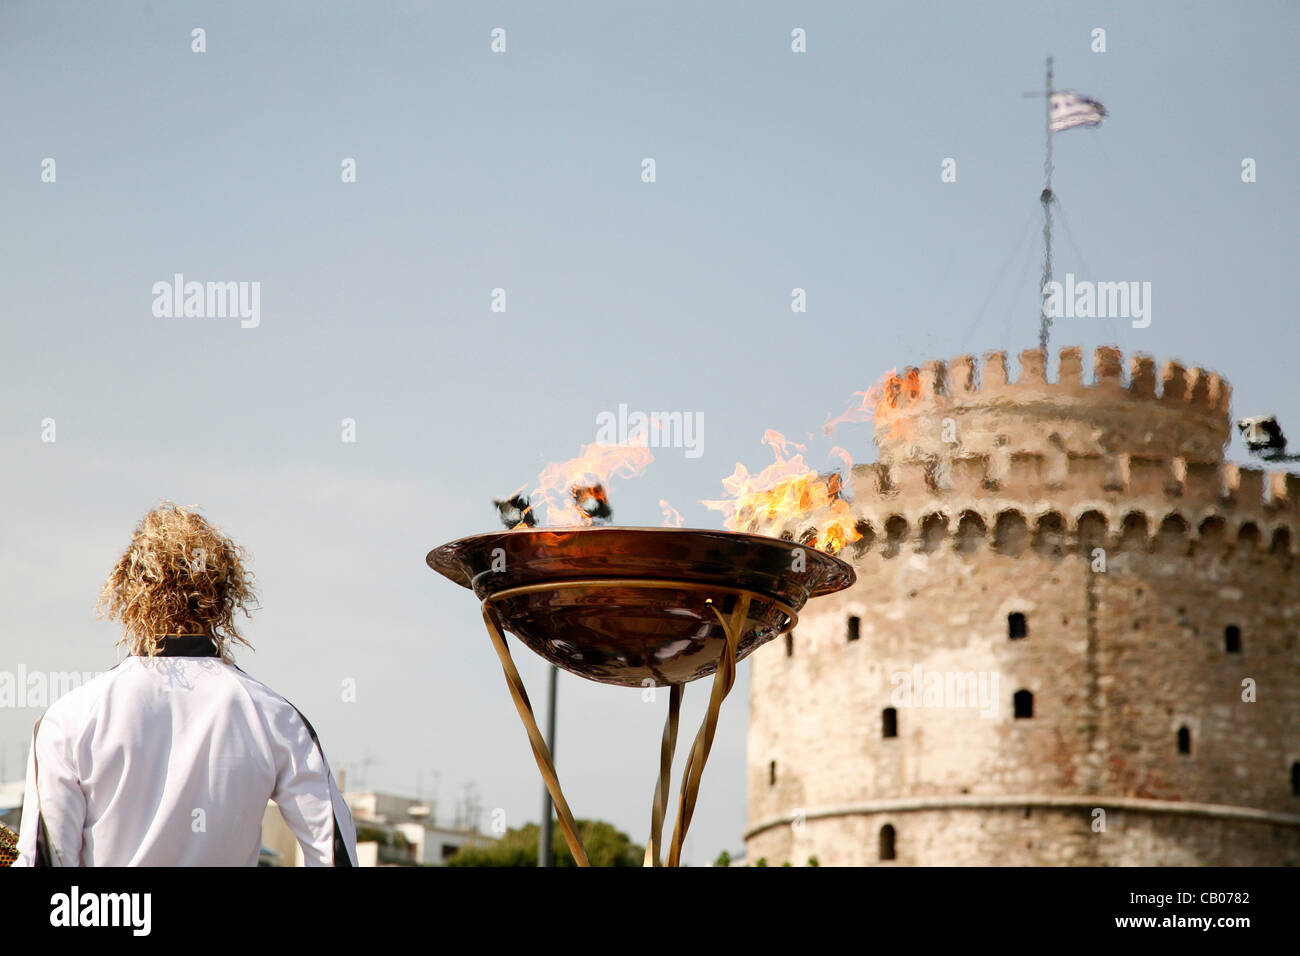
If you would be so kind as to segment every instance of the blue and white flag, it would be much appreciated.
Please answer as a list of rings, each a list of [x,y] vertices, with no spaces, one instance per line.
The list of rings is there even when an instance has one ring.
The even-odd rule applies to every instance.
[[[1103,105],[1097,101],[1070,91],[1051,92],[1050,103],[1050,131],[1054,133],[1078,126],[1097,126],[1107,114]]]

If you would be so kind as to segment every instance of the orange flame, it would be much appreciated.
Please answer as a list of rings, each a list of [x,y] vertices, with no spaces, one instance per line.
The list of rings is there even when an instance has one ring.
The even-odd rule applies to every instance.
[[[660,499],[659,502],[664,518],[663,527],[675,527],[680,528],[683,523],[683,516],[664,499]]]
[[[840,495],[844,480],[837,472],[825,477],[806,465],[801,454],[786,458],[788,447],[804,448],[770,429],[763,439],[772,449],[777,460],[756,475],[751,475],[742,463],[737,463],[733,474],[722,481],[727,498],[702,502],[709,508],[723,512],[725,525],[731,530],[750,529],[759,524],[779,524],[799,518],[812,518],[814,525],[811,546],[826,551],[837,551],[861,537],[847,503]],[[850,468],[852,463],[847,453],[838,448],[834,451]]]
[[[539,500],[546,504],[548,526],[587,526],[593,523],[592,516],[579,506],[579,498],[574,495],[574,489],[601,489],[602,495],[612,477],[633,477],[641,474],[654,459],[643,438],[626,444],[610,445],[595,443],[583,446],[579,456],[564,462],[548,464],[540,474],[537,487],[531,494],[534,509]]]
[[[829,436],[840,424],[873,420],[877,426],[888,425],[887,437],[891,439],[903,437],[908,426],[899,413],[900,408],[905,401],[918,398],[921,393],[919,371],[911,367],[900,376],[892,369],[886,373],[872,386],[865,391],[854,393],[855,401],[840,415],[827,421],[823,428],[823,434]]]
[[[845,476],[851,473],[853,462],[848,452],[836,445],[829,454],[843,462],[844,473],[819,474],[803,461],[805,447],[770,429],[762,440],[773,449],[776,461],[754,476],[739,462],[733,474],[722,481],[727,498],[703,502],[707,507],[723,512],[725,525],[732,530],[756,528],[760,524],[777,525],[811,520],[811,546],[834,553],[861,537],[847,502],[842,496]],[[829,437],[840,424],[873,421],[879,437],[896,438],[905,436],[912,422],[901,413],[908,402],[921,396],[920,371],[911,367],[901,375],[891,369],[867,390],[855,393],[853,402],[841,415],[827,419],[822,433]]]

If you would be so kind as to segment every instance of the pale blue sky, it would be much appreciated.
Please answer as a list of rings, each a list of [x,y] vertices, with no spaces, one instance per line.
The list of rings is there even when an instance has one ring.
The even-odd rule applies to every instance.
[[[438,771],[445,817],[466,780],[513,825],[538,817],[540,783],[472,598],[422,565],[430,547],[495,525],[489,502],[593,440],[598,413],[628,407],[704,414],[703,455],[662,449],[644,475],[611,488],[618,522],[657,525],[665,497],[695,526],[718,526],[702,505],[737,462],[764,465],[763,429],[806,435],[889,368],[970,351],[1035,345],[1042,132],[1043,58],[1056,55],[1057,85],[1100,99],[1111,113],[1104,126],[1057,137],[1058,274],[1152,282],[1153,323],[1142,331],[1099,320],[1061,320],[1054,344],[1104,344],[1212,366],[1234,384],[1234,414],[1273,411],[1300,430],[1293,273],[1298,244],[1295,4],[898,3],[374,4],[5,2],[0,8],[0,244],[4,313],[1,361],[0,669],[98,669],[112,664],[115,631],[89,614],[97,589],[140,515],[162,497],[198,505],[253,551],[265,598],[240,664],[288,696],[314,720],[334,765],[357,769],[369,748],[368,784],[405,793]],[[559,761],[570,805],[645,840],[662,711],[629,692],[562,677]],[[696,864],[743,845],[748,667],[742,667],[709,764],[687,855]],[[261,281],[261,327],[241,330],[237,320],[153,318],[151,286],[179,272],[198,280]],[[0,710],[0,750],[14,778],[36,710]],[[858,459],[873,457],[868,427],[835,436]],[[539,699],[545,668],[521,650],[520,669]],[[508,53],[489,53],[491,28],[507,29]],[[695,724],[706,689],[688,692],[686,718]],[[207,53],[190,53],[191,28],[207,29]],[[357,159],[358,183],[340,183],[342,158]],[[1242,157],[1257,159],[1258,183],[1241,183]],[[790,52],[792,28],[807,29],[808,53]],[[793,287],[807,289],[808,313],[790,312]],[[1108,52],[1090,53],[1092,28],[1106,28]],[[488,311],[494,287],[507,289],[508,312]],[[42,158],[56,159],[58,183],[40,182]],[[944,157],[957,159],[957,183],[939,182]],[[341,702],[340,681],[357,679],[358,703]],[[357,420],[357,443],[339,441],[343,417]],[[658,182],[640,182],[642,158],[656,159]],[[41,443],[41,419],[56,419],[57,442]]]

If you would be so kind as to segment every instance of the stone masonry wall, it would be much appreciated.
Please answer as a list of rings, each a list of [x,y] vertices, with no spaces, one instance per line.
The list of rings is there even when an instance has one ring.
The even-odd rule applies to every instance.
[[[893,826],[897,864],[1300,864],[1300,796],[1293,794],[1292,766],[1300,761],[1300,570],[1295,559],[1297,482],[1211,461],[1159,464],[1154,481],[1128,467],[1124,445],[1102,443],[1120,467],[1051,472],[1037,467],[989,475],[986,462],[956,483],[935,480],[935,469],[889,459],[853,472],[853,507],[863,539],[842,552],[859,570],[854,588],[810,604],[794,634],[752,654],[747,858],[801,864],[812,854],[824,865],[879,863],[880,827]],[[1014,461],[1019,423],[1009,405],[994,420]],[[1014,693],[1032,693],[1032,717],[1014,717]],[[1010,615],[1023,614],[1027,636],[1011,638]],[[896,736],[884,737],[884,709],[896,710]],[[1194,435],[1216,428],[1197,405]],[[1106,811],[1105,831],[1093,830],[1096,807]],[[790,525],[778,531],[799,538],[803,529]],[[857,618],[857,640],[850,640],[850,618]],[[911,700],[899,695],[920,679]],[[943,465],[963,459],[958,447]]]

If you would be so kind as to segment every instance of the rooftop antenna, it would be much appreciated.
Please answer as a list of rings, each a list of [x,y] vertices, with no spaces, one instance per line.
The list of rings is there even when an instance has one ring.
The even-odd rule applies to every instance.
[[[358,785],[359,789],[364,791],[367,787],[368,781],[368,772],[370,767],[378,761],[372,756],[369,746],[364,749],[364,756],[358,763],[360,767],[360,771]]]

